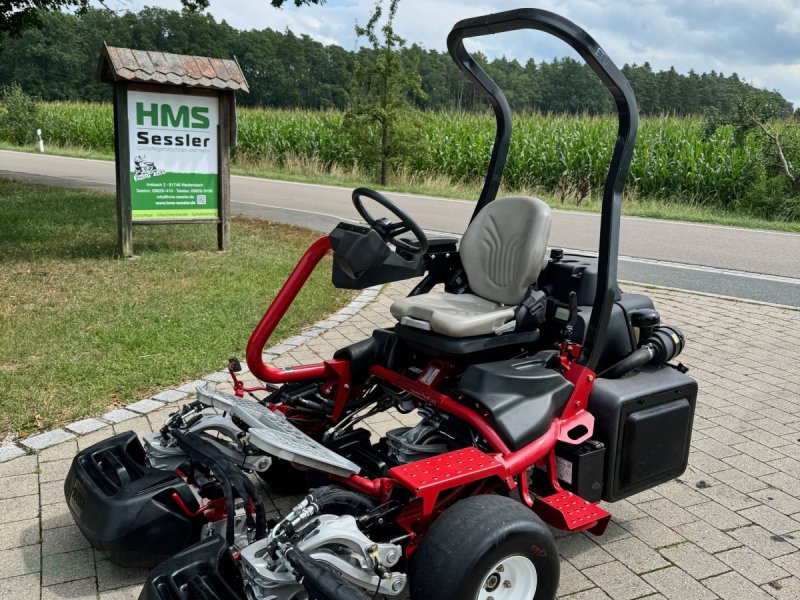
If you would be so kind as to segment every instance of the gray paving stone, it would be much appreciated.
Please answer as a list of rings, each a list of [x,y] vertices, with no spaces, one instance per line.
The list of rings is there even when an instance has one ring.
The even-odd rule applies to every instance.
[[[42,588],[42,600],[63,600],[67,599],[74,600],[94,600],[97,594],[95,577],[92,577],[60,584],[57,584]]]
[[[37,573],[41,571],[40,545],[35,544],[9,550],[0,551],[0,579],[3,579],[31,573]]]
[[[80,531],[76,525],[67,525],[69,526],[59,528],[44,530],[42,533],[42,555],[47,556],[89,548],[90,544]]]
[[[779,600],[797,600],[800,596],[800,578],[796,576],[771,582],[762,586],[762,590]]]
[[[5,600],[40,600],[40,578],[38,573],[30,574],[0,579],[0,599]]]
[[[630,537],[616,541],[602,544],[603,549],[612,555],[635,573],[639,574],[669,566],[669,563],[654,550],[649,547],[636,537]]]
[[[294,345],[290,345],[286,343],[283,343],[276,345],[269,348],[265,351],[276,356],[279,356],[288,352],[294,348]]]
[[[0,500],[0,524],[9,523],[20,520],[24,520],[38,517],[39,511],[39,498],[36,494],[30,496]]]
[[[583,573],[615,600],[632,600],[643,596],[650,592],[656,592],[650,585],[619,562],[613,562],[588,568]]]
[[[687,510],[699,518],[707,522],[713,526],[721,530],[727,530],[749,525],[750,521],[742,516],[728,509],[724,506],[714,501],[703,504],[687,507]]]
[[[225,371],[220,371],[203,376],[202,379],[208,382],[221,382],[230,381],[230,374],[226,369]],[[156,399],[161,399],[160,397]]]
[[[144,399],[126,406],[127,409],[138,413],[145,414],[152,412],[161,408],[165,405],[161,402],[150,399]]]
[[[141,592],[142,586],[140,585],[135,585],[133,586],[106,591],[99,594],[99,600],[138,600]]]
[[[108,426],[108,424],[93,418],[89,418],[71,423],[65,426],[66,429],[80,435],[84,435],[101,429]]]
[[[98,590],[102,592],[119,588],[123,588],[135,585],[139,585],[141,590],[141,585],[145,580],[149,569],[131,568],[123,568],[113,564],[107,560],[98,560],[96,566]]]
[[[137,413],[128,410],[123,408],[119,408],[108,412],[102,415],[102,418],[107,420],[115,424],[137,417]]]
[[[165,390],[153,395],[151,399],[162,402],[174,402],[186,398],[188,394],[185,392],[174,389]],[[229,375],[226,371],[226,377],[223,381],[229,380]]]
[[[564,600],[608,600],[609,596],[599,588],[596,587],[591,589],[580,592],[563,597]],[[647,599],[651,598],[649,595]]]
[[[685,541],[681,535],[666,526],[652,517],[647,517],[620,524],[627,530],[633,535],[641,540],[650,547],[655,549],[676,544]]]
[[[757,525],[740,528],[729,532],[730,535],[756,552],[760,555],[770,559],[794,552],[796,548],[787,537],[780,535],[774,534]],[[800,534],[796,537],[800,538]]]
[[[760,505],[755,507],[739,511],[740,515],[770,531],[775,534],[782,534],[794,532],[800,529],[800,523],[792,518],[787,516],[768,506]]]
[[[21,444],[32,450],[41,450],[71,439],[75,437],[73,434],[62,429],[55,429],[50,431],[20,440]]]
[[[1,463],[0,461],[0,477],[31,473],[35,473],[38,466],[38,459],[36,455],[30,454],[15,459],[9,462]]]
[[[39,520],[35,518],[31,519],[12,521],[2,526],[2,535],[0,535],[0,550],[8,550],[31,545],[38,544],[40,538],[39,527]]]
[[[740,574],[735,572],[730,572],[715,577],[709,578],[702,583],[724,600],[770,600],[770,596]]]
[[[48,586],[83,579],[94,574],[95,570],[93,551],[88,549],[41,557],[42,586]]]
[[[558,546],[560,554],[574,565],[577,569],[582,570],[588,567],[610,562],[614,560],[612,556],[596,543],[583,533],[572,533],[558,539]]]
[[[0,478],[0,499],[13,498],[23,496],[28,496],[38,493],[38,478],[36,474],[23,474]]]
[[[37,458],[40,464],[46,462],[60,460],[67,458],[73,458],[77,451],[77,441],[82,438],[73,437],[73,438],[64,442],[39,451]]]
[[[593,588],[594,584],[569,562],[562,559],[558,595],[560,596]]]
[[[189,394],[195,393],[198,388],[204,387],[207,383],[207,381],[200,379],[202,380],[195,380],[182,385],[175,389],[179,391]]]
[[[758,585],[764,584],[770,581],[787,577],[791,575],[772,562],[758,554],[749,548],[743,547],[722,552],[717,555],[718,558],[727,564],[735,571],[754,583]]]
[[[678,568],[671,567],[643,575],[644,580],[664,596],[670,600],[713,600],[717,597],[710,591],[686,573]]]
[[[26,455],[26,452],[18,446],[14,444],[7,444],[0,447],[0,463],[4,463],[6,462]]]
[[[696,579],[703,579],[711,576],[718,575],[730,570],[730,568],[711,554],[691,542],[681,544],[661,549],[661,554],[672,563]]]
[[[665,498],[637,504],[639,508],[669,527],[675,527],[675,526],[692,522],[697,518],[673,502]]]

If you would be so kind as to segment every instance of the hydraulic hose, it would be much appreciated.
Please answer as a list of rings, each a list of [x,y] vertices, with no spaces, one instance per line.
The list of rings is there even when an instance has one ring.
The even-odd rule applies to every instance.
[[[655,328],[650,336],[644,341],[640,347],[617,363],[600,373],[598,377],[611,379],[618,378],[641,366],[651,363],[657,365],[663,365],[680,354],[684,347],[685,337],[681,330],[676,327],[666,325]]]

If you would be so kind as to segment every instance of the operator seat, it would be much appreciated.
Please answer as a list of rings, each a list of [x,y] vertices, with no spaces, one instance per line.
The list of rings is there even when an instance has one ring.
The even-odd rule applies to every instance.
[[[503,333],[498,329],[514,317],[515,307],[521,303],[529,286],[535,282],[546,263],[546,248],[551,226],[551,212],[549,206],[539,198],[514,196],[495,200],[484,207],[468,227],[460,242],[459,253],[472,293],[457,294],[435,292],[404,298],[394,302],[390,309],[392,315],[403,325],[456,338]]]

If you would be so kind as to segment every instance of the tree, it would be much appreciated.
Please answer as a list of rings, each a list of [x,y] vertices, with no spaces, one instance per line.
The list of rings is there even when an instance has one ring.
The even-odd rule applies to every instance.
[[[731,114],[723,115],[713,109],[706,112],[705,127],[707,134],[724,125],[733,125],[735,139],[741,144],[748,134],[754,134],[766,143],[765,151],[773,171],[781,173],[788,183],[792,195],[800,195],[800,172],[793,165],[779,129],[776,125],[776,120],[791,116],[791,112],[787,112],[786,106],[775,97],[754,91],[741,94]],[[796,132],[787,132],[786,128],[797,127],[786,120],[783,133],[789,133],[789,139],[797,138]]]
[[[0,34],[18,35],[27,28],[40,25],[42,13],[51,12],[56,12],[69,9],[75,9],[79,11],[84,11],[90,6],[90,0],[0,0]],[[210,4],[210,0],[181,0],[183,6],[189,12],[198,12],[207,9]],[[322,4],[326,0],[291,0],[297,6],[316,4]],[[270,5],[280,9],[288,0],[270,0]],[[108,6],[108,0],[100,0],[100,5]]]
[[[379,167],[381,185],[387,184],[389,171],[398,156],[414,156],[414,147],[419,145],[422,137],[417,115],[413,111],[414,99],[425,97],[416,63],[405,65],[400,54],[406,41],[396,34],[392,26],[400,0],[390,0],[387,18],[380,30],[381,40],[376,30],[383,15],[382,0],[377,0],[374,11],[365,27],[356,26],[356,34],[369,42],[371,48],[362,50],[354,67],[349,106],[345,118],[345,126],[362,165]]]

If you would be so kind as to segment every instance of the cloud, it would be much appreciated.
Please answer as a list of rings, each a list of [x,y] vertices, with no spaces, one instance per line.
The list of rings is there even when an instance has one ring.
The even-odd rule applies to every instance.
[[[537,6],[563,15],[584,27],[618,64],[648,62],[656,69],[667,69],[672,65],[681,72],[713,70],[730,74],[734,72],[757,85],[781,91],[787,99],[800,106],[800,83],[798,69],[800,62],[800,2],[795,0],[579,0],[538,0]],[[337,43],[348,49],[356,48],[355,23],[367,21],[375,0],[328,0],[323,6],[295,7],[290,1],[284,9],[273,9],[267,0],[211,0],[211,13],[235,27],[245,29],[269,27],[278,30],[290,29],[298,34],[306,34],[323,43]],[[395,29],[410,43],[419,43],[427,48],[444,50],[446,37],[453,24],[460,19],[523,6],[529,2],[513,6],[506,0],[401,0]],[[482,39],[471,46],[493,57],[506,56],[523,62],[530,58],[546,60],[562,56],[577,56],[564,43],[539,33],[516,32]],[[179,6],[179,0],[151,0],[145,3],[174,8]],[[137,0],[129,3],[137,9]]]

